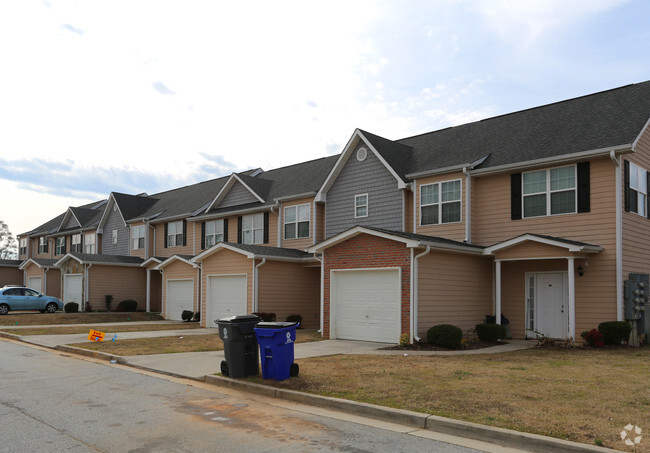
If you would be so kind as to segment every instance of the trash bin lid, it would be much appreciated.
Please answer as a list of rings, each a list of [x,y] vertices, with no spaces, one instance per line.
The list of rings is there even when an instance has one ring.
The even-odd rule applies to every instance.
[[[228,317],[215,320],[215,323],[219,322],[220,323],[234,323],[249,322],[253,322],[261,320],[261,318],[255,315],[237,315]]]
[[[260,328],[277,329],[292,327],[296,326],[300,323],[296,322],[261,322],[257,324],[256,328]]]

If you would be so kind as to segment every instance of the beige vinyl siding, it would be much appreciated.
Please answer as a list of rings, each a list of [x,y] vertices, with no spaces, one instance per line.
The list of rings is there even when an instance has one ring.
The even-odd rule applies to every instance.
[[[187,222],[187,232],[186,245],[184,246],[165,247],[165,224],[170,222],[155,224],[156,231],[155,235],[156,247],[156,253],[151,256],[165,257],[169,257],[173,255],[192,255],[200,253],[200,236],[201,232],[200,228],[200,224],[196,224],[196,235],[199,241],[196,250],[194,250],[195,230],[193,226],[194,222]]]
[[[55,244],[53,240],[47,238],[48,244],[48,249],[47,253],[38,253],[39,238],[33,238],[31,246],[32,253],[32,257],[39,258],[44,258],[49,259],[53,257],[55,252],[54,248]]]
[[[45,275],[47,276],[46,288],[43,288],[45,295],[62,298],[61,283],[61,270],[54,268],[50,268]]]
[[[413,192],[409,190],[405,189],[403,192],[404,198],[404,232],[413,232]]]
[[[492,313],[493,302],[492,275],[492,260],[481,256],[438,252],[432,252],[419,259],[418,267],[419,271],[418,286],[418,304],[419,310],[417,331],[420,338],[426,338],[426,332],[430,327],[440,324],[450,324],[458,326],[464,331],[473,327],[484,320],[485,316]]]
[[[201,304],[201,325],[205,327],[214,327],[213,320],[205,320],[206,313],[207,278],[211,276],[220,275],[247,274],[247,312],[251,314],[252,308],[253,280],[253,261],[242,254],[228,250],[223,249],[205,258],[202,263],[202,271],[201,294],[204,296]],[[236,234],[236,219],[235,217],[235,236]]]
[[[7,285],[23,285],[23,280],[24,272],[16,267],[0,267],[0,287]]]
[[[320,306],[320,267],[306,267],[301,263],[294,263],[275,261],[268,261],[258,269],[258,309],[262,312],[272,312],[276,313],[278,321],[285,321],[287,316],[291,314],[299,314],[303,317],[302,327],[317,329],[320,324],[319,320]],[[256,260],[258,265],[260,260]]]
[[[197,269],[183,261],[176,260],[163,268],[162,283],[162,296],[161,313],[166,313],[166,302],[167,282],[170,280],[185,280],[190,279],[194,281],[194,291],[193,298],[194,302],[193,307],[193,311],[197,311],[198,292],[197,294],[198,286],[196,281],[197,279]]]
[[[453,173],[422,178],[416,180],[416,225],[417,233],[427,235],[446,238],[462,242],[465,238],[465,182],[463,172],[455,172]],[[420,192],[420,186],[433,183],[452,181],[461,179],[461,222],[430,225],[421,225]]]
[[[105,295],[109,294],[113,296],[113,307],[117,307],[120,301],[128,299],[135,300],[138,304],[138,309],[144,310],[146,306],[146,272],[144,268],[134,267],[100,265],[94,264],[88,271],[88,300],[93,310],[105,310]]]
[[[555,258],[566,257],[572,255],[567,249],[546,244],[529,241],[518,245],[505,249],[496,253],[495,259],[500,260],[530,259],[532,257],[537,259],[546,258]]]
[[[312,245],[313,245],[313,232],[314,212],[313,197],[287,201],[281,205],[282,220],[281,243],[280,247],[304,250]],[[305,238],[289,239],[285,239],[284,222],[285,222],[284,213],[286,207],[302,205],[305,204],[309,205],[310,215],[309,236]],[[273,238],[278,236],[271,236],[271,232],[269,232],[269,240],[272,245],[273,243]],[[269,218],[269,226],[274,215],[272,212]],[[277,230],[277,216],[275,216],[276,232]]]
[[[623,280],[628,279],[629,273],[650,273],[650,220],[635,213],[627,212],[623,209]],[[623,156],[622,160],[628,160],[643,168],[647,171],[650,171],[650,130],[646,130],[640,139],[637,145],[637,153]],[[619,189],[623,191],[622,200],[624,200],[624,185]],[[623,171],[621,167],[621,180],[623,185]],[[620,166],[623,167],[622,161]]]

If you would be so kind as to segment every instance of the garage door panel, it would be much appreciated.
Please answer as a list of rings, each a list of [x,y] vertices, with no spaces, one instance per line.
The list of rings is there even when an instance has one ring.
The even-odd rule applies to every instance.
[[[214,320],[237,315],[243,315],[247,314],[247,277],[244,275],[237,275],[233,276],[209,276],[208,313],[207,325],[212,326]]]
[[[177,281],[168,281],[167,285],[167,289],[165,314],[165,318],[171,320],[182,320],[181,314],[185,310],[194,311],[194,280],[179,280]]]
[[[82,275],[64,275],[64,303],[75,302],[79,304],[80,311],[83,309],[82,298]]]
[[[401,286],[399,270],[365,270],[363,271],[347,271],[333,274],[334,286],[333,301],[335,316],[335,338],[357,340],[387,342],[398,342],[401,328]]]
[[[42,287],[42,278],[40,277],[29,277],[27,282],[27,286],[41,293],[43,292]]]

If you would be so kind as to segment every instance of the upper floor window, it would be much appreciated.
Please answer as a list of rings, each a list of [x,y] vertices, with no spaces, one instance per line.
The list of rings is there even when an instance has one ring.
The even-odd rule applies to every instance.
[[[284,208],[284,239],[308,238],[310,235],[310,204],[301,204],[303,205],[292,206]]]
[[[205,224],[205,249],[209,248],[220,242],[222,242],[225,240],[224,233],[224,219],[219,219],[221,220],[207,221]]]
[[[27,238],[21,238],[19,241],[19,255],[26,255],[27,253]]]
[[[453,180],[444,182],[428,184],[420,186],[420,225],[426,225],[461,222],[461,180]]]
[[[64,237],[57,237],[56,239],[55,252],[56,255],[61,255],[66,253],[66,246],[65,248],[66,242],[66,238]]]
[[[115,229],[113,230],[112,231],[112,244],[117,244],[118,240],[118,231],[119,230]]]
[[[576,177],[576,166],[568,166],[544,170],[530,172],[522,174],[523,194],[523,218],[570,213],[575,213],[577,202]]]
[[[84,235],[84,252],[88,254],[95,254],[96,252],[96,235],[93,233],[88,233]]]
[[[647,172],[642,168],[630,162],[629,165],[629,196],[628,194],[629,211],[645,217],[648,215],[647,211],[648,181]]]
[[[40,254],[49,252],[48,251],[48,241],[46,237],[41,237],[39,238],[38,247],[38,253]]]
[[[355,195],[355,218],[368,217],[368,194],[361,194],[359,195]]]
[[[183,221],[178,221],[174,222],[167,223],[167,247],[182,246],[183,244]]]
[[[242,244],[262,244],[264,241],[264,216],[263,212],[258,214],[248,215],[242,217]]]
[[[72,235],[71,244],[71,252],[81,253],[83,250],[82,251],[81,233],[77,233],[79,234],[74,234]]]
[[[145,248],[145,225],[140,225],[131,227],[131,232],[132,250],[143,249]]]

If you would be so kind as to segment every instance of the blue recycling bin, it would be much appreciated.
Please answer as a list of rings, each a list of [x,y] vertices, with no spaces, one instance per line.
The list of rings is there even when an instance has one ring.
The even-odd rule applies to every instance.
[[[294,363],[294,344],[296,337],[296,330],[299,325],[299,322],[259,322],[254,329],[258,344],[259,344],[263,379],[274,379],[278,381],[285,380],[291,377],[297,376],[299,372],[299,365]]]

